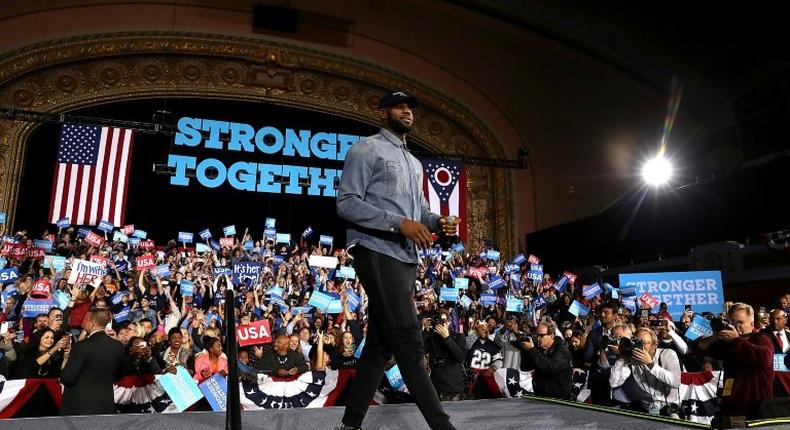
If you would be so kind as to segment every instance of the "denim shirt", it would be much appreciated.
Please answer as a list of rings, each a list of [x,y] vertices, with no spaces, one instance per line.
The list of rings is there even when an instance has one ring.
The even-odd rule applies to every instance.
[[[359,244],[367,248],[406,263],[418,263],[418,258],[414,242],[399,233],[399,227],[404,218],[417,220],[434,232],[438,230],[437,222],[440,215],[431,212],[422,191],[423,171],[421,163],[409,153],[403,141],[390,131],[382,128],[378,134],[363,139],[351,146],[346,157],[337,197],[337,214],[348,222],[347,233],[347,249]]]

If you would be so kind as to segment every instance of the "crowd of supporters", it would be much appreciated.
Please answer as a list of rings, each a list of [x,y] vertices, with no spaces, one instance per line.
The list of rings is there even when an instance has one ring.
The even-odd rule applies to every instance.
[[[225,321],[234,317],[239,327],[268,319],[274,342],[239,348],[240,378],[254,381],[259,373],[285,378],[316,369],[354,369],[366,334],[367,302],[363,285],[340,268],[354,265],[343,250],[301,234],[299,241],[278,244],[273,236],[257,240],[247,233],[197,254],[196,247],[171,240],[148,250],[122,239],[90,244],[85,239],[86,231],[68,228],[34,237],[24,230],[3,238],[3,268],[17,268],[18,276],[4,283],[0,316],[0,375],[10,379],[59,377],[74,343],[85,337],[82,322],[91,309],[105,309],[113,316],[105,331],[127,349],[127,374],[172,373],[181,365],[200,383],[215,374],[227,375]],[[725,369],[724,379],[741,372],[723,386],[725,396],[751,399],[734,405],[724,415],[756,416],[760,402],[787,394],[780,382],[758,387],[755,378],[773,378],[773,356],[788,351],[790,342],[785,330],[790,295],[782,296],[773,310],[756,312],[746,304],[735,304],[714,327],[714,336],[691,342],[686,333],[694,318],[715,319],[722,315],[696,314],[693,308],[673,317],[662,303],[657,312],[624,306],[617,288],[608,285],[593,297],[585,297],[583,286],[595,282],[569,273],[535,276],[529,270],[536,257],[505,256],[486,245],[474,250],[456,246],[423,250],[414,291],[415,306],[423,326],[427,367],[443,401],[478,397],[473,380],[503,367],[532,372],[535,394],[570,400],[579,398],[580,385],[572,383],[575,374],[585,373],[592,403],[670,416],[685,416],[678,399],[681,373]],[[101,262],[107,270],[100,282],[69,284],[73,263],[79,260]],[[243,262],[262,263],[262,271],[257,278],[233,285],[232,267]],[[66,258],[64,268],[55,268],[39,253],[18,251],[37,248],[35,239],[51,242],[50,254]],[[27,299],[60,297],[47,312],[24,316]],[[335,310],[310,307],[310,297],[318,292],[340,300],[341,306]],[[153,256],[157,266],[168,265],[166,272],[138,268],[138,259]],[[309,264],[311,256],[337,257],[335,269]],[[233,315],[227,315],[224,304],[228,287],[236,292]],[[447,298],[445,288],[457,291],[457,296]],[[586,313],[580,313],[574,303],[582,304]]]

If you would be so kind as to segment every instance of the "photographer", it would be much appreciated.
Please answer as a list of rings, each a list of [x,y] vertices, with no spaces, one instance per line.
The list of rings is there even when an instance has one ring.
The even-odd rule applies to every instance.
[[[620,403],[630,409],[668,416],[676,412],[679,404],[680,366],[677,354],[671,349],[658,348],[658,340],[656,334],[650,328],[641,328],[636,331],[635,339],[621,338],[618,343],[618,358],[610,373],[609,382],[613,390],[613,397]]]
[[[499,346],[503,356],[503,368],[521,369],[521,357],[522,351],[519,343],[524,335],[518,328],[518,318],[514,315],[510,315],[506,321],[504,328],[495,335],[495,343]]]
[[[524,369],[529,370],[534,369],[533,378],[533,388],[536,395],[572,401],[573,397],[571,354],[563,338],[555,335],[556,328],[552,322],[540,322],[536,328],[534,337],[537,345],[533,341],[533,337],[527,337],[522,343],[524,350]]]
[[[761,403],[773,397],[772,385],[774,376],[773,363],[774,346],[769,336],[764,333],[754,333],[754,311],[751,306],[743,303],[734,303],[728,311],[729,320],[715,318],[710,321],[714,334],[698,341],[697,348],[712,357],[724,361],[724,384],[721,407],[722,424],[728,427],[732,424],[740,423],[744,418],[749,419],[758,417],[758,409]]]
[[[431,317],[433,331],[426,333],[425,340],[426,351],[431,372],[430,377],[438,393],[440,400],[444,401],[453,400],[461,400],[461,396],[465,389],[465,384],[462,369],[466,353],[465,346],[465,338],[462,334],[451,331],[448,324],[449,318],[447,309],[441,309]]]
[[[585,368],[590,369],[588,385],[591,391],[591,397],[594,404],[606,406],[611,405],[611,391],[608,383],[609,369],[614,362],[615,358],[611,353],[611,349],[607,348],[612,339],[618,310],[616,304],[612,302],[603,304],[599,309],[599,326],[592,329],[587,337],[586,347],[584,355]]]

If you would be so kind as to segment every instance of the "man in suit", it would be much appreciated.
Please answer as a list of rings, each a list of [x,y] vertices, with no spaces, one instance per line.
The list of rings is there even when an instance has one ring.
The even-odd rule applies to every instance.
[[[82,326],[88,335],[86,339],[75,344],[61,373],[61,382],[65,386],[61,411],[63,415],[115,414],[113,382],[121,377],[125,358],[125,352],[122,344],[108,336],[103,330],[109,321],[111,315],[105,310],[96,309],[87,313],[83,321]]]
[[[774,354],[786,354],[790,349],[790,332],[786,329],[787,321],[787,313],[782,309],[778,308],[771,311],[769,315],[769,325],[761,331],[765,333],[769,336],[774,347]],[[788,396],[788,391],[780,379],[783,376],[778,372],[775,374],[773,386],[774,392],[774,397],[783,397]]]

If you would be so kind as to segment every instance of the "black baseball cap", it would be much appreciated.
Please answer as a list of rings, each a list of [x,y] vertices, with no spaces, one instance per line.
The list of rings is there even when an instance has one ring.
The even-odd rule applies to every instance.
[[[378,106],[379,109],[389,108],[397,105],[401,103],[406,103],[411,109],[416,108],[419,104],[416,98],[409,95],[402,91],[395,91],[385,94],[380,100]]]

